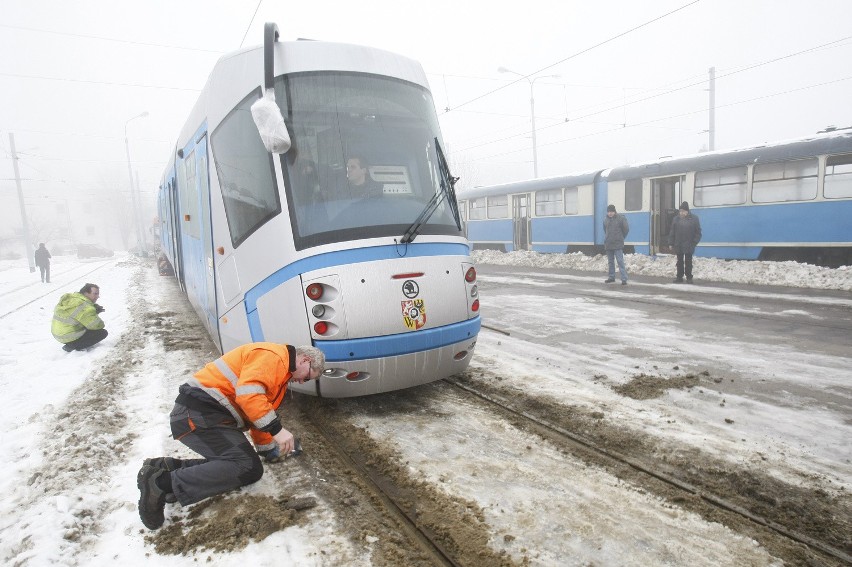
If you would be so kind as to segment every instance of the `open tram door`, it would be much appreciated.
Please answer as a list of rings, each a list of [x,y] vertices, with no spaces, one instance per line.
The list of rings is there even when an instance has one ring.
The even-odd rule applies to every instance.
[[[652,255],[660,253],[667,254],[671,252],[668,242],[668,237],[673,219],[676,214],[681,197],[683,184],[685,180],[685,176],[674,176],[676,177],[657,178],[651,180],[651,199],[650,246],[649,253]]]
[[[530,246],[530,241],[529,228],[530,224],[529,205],[529,194],[512,195],[513,240],[513,250],[528,250]]]

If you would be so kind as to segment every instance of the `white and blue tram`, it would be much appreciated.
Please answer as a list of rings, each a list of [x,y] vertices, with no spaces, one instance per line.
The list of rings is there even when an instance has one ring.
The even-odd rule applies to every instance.
[[[422,67],[410,59],[372,48],[316,41],[279,42],[277,26],[266,24],[264,46],[224,55],[217,63],[180,134],[161,183],[158,199],[162,248],[188,298],[222,352],[253,340],[315,345],[326,353],[327,371],[316,381],[290,387],[294,390],[327,397],[349,397],[396,390],[448,377],[464,370],[471,359],[480,326],[476,273],[462,228],[451,176],[441,148],[441,137],[433,102]],[[290,141],[283,149],[268,151],[252,115],[252,106],[266,95],[273,96]],[[355,155],[366,168],[374,194],[364,197],[346,178],[347,161]]]
[[[602,253],[604,238],[602,223],[609,203],[628,218],[631,227],[625,251],[647,254],[668,253],[667,238],[671,222],[681,202],[686,200],[702,222],[703,237],[695,253],[699,256],[733,259],[795,260],[833,266],[852,263],[852,133],[838,131],[804,139],[736,150],[714,152],[580,174],[531,180],[467,190],[459,194],[459,204],[465,219],[467,235],[474,248],[568,252]]]

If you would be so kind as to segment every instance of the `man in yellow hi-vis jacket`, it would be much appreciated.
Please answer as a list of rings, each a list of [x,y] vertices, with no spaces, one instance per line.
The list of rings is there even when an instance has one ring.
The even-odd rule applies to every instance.
[[[74,350],[83,350],[103,340],[108,334],[103,320],[98,316],[105,309],[96,303],[99,297],[99,286],[87,282],[79,292],[63,294],[55,308],[51,328],[54,338],[63,344],[63,350],[70,352]]]
[[[164,507],[167,502],[178,502],[182,505],[189,505],[218,494],[259,481],[263,473],[262,456],[269,462],[274,462],[296,449],[294,436],[282,426],[276,411],[284,397],[290,379],[300,383],[320,377],[325,365],[325,356],[319,349],[309,346],[298,347],[262,341],[237,347],[204,367],[180,387],[170,418],[173,437],[205,458],[185,460],[169,457],[147,458],[137,476],[137,484],[140,491],[139,513],[144,525],[150,529],[158,529],[164,522]],[[253,449],[244,433],[248,429],[255,444]]]

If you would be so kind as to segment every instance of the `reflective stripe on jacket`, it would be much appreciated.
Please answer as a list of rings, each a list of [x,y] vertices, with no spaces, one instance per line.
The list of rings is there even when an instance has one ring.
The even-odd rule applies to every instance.
[[[289,345],[265,342],[245,344],[226,353],[218,359],[208,364],[187,381],[188,385],[201,389],[227,409],[234,417],[239,428],[249,428],[258,451],[268,450],[277,446],[272,437],[282,429],[276,412],[286,392],[288,382],[296,368],[295,348]]]
[[[55,308],[51,328],[52,334],[59,342],[68,344],[84,335],[87,329],[92,330],[103,329],[105,325],[103,321],[98,315],[93,302],[86,296],[78,292],[64,294]]]

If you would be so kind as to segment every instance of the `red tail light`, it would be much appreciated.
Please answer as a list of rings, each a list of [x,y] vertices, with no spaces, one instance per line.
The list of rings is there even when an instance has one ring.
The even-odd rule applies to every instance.
[[[479,300],[477,299],[472,303],[471,308],[472,311],[477,312],[479,308]]]
[[[322,284],[318,283],[311,283],[306,289],[306,294],[309,299],[316,301],[320,299],[324,293],[324,289]]]
[[[468,283],[472,283],[477,280],[476,279],[477,275],[476,276],[476,271],[474,267],[470,267],[467,271],[465,275],[465,279]]]
[[[325,321],[320,321],[314,324],[314,330],[317,334],[321,335],[325,334],[328,330],[328,325]]]

